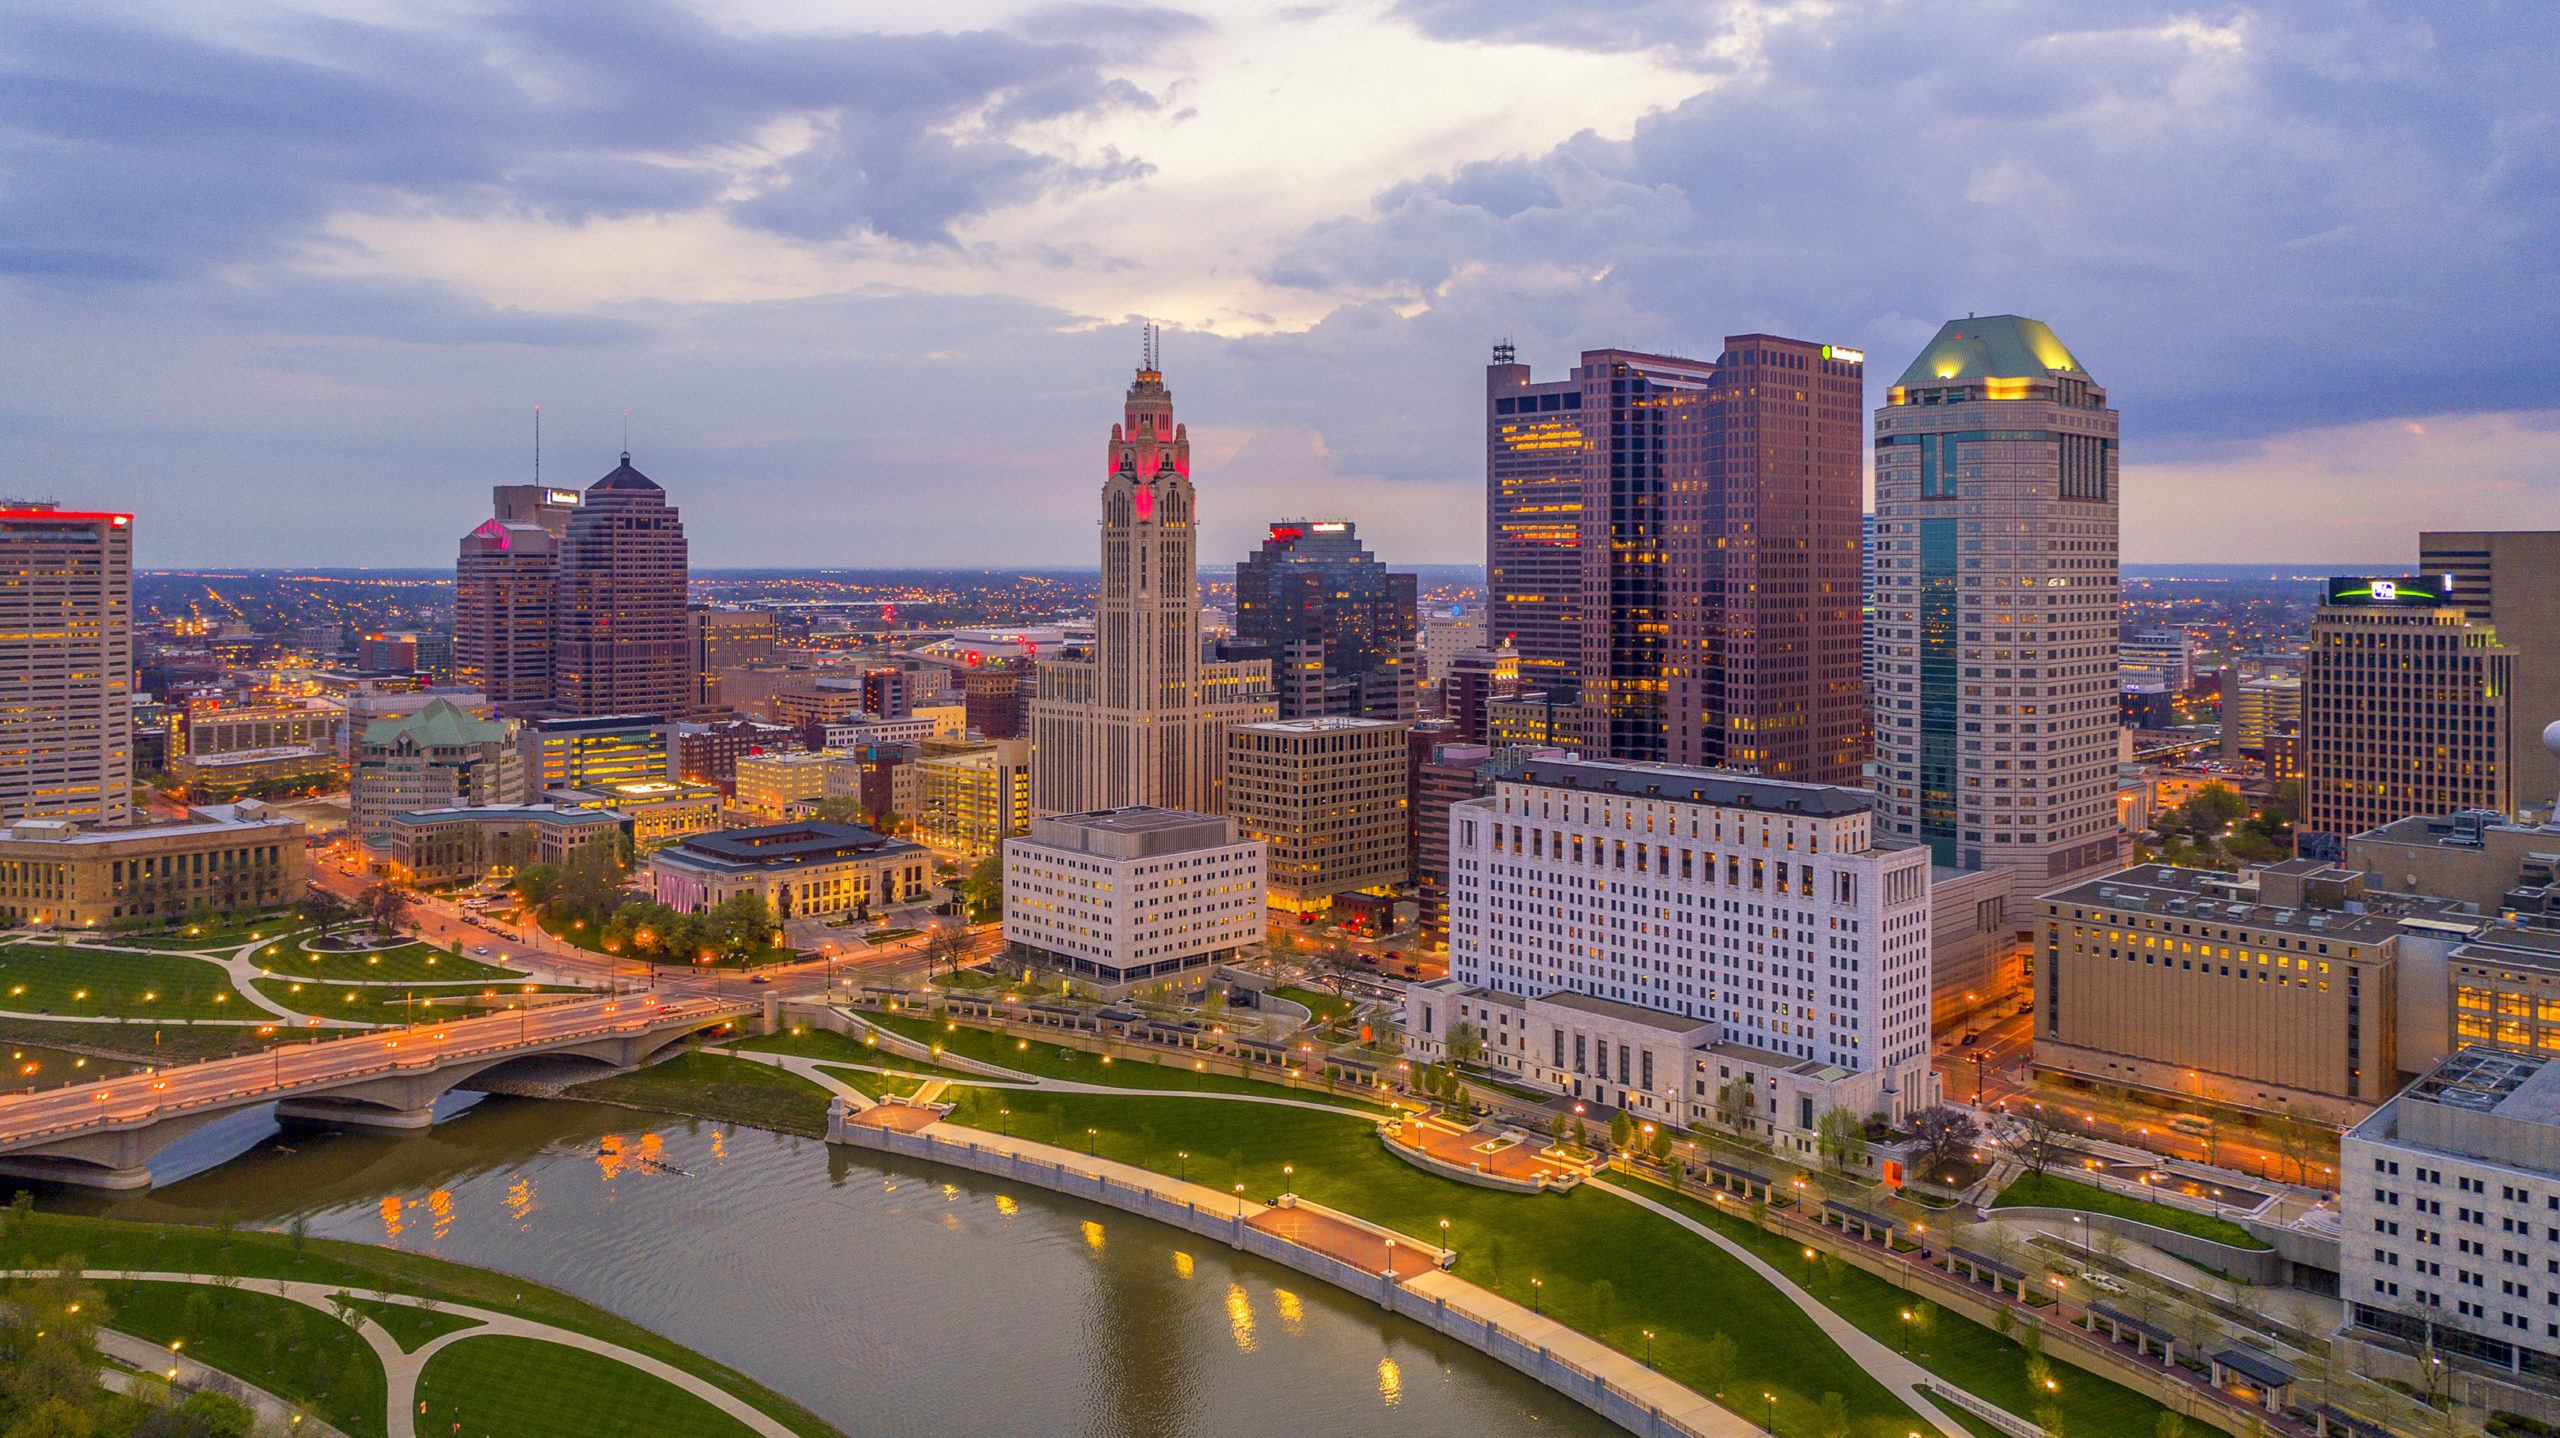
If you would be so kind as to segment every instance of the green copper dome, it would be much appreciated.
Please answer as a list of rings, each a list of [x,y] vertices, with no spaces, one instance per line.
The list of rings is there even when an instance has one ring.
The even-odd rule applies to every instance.
[[[1902,388],[1915,388],[1968,379],[2007,378],[2012,379],[2045,378],[2060,374],[2087,375],[2077,359],[2043,321],[2015,315],[1997,315],[1948,321],[1895,383]]]

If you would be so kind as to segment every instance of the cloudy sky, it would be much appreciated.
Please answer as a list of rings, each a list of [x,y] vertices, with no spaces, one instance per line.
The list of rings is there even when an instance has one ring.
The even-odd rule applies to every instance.
[[[438,565],[486,510],[486,487],[530,475],[532,409],[543,409],[545,478],[587,482],[623,442],[684,508],[698,565],[1091,563],[1093,494],[1142,315],[1164,323],[1167,374],[1199,454],[1208,560],[1239,552],[1271,517],[1352,516],[1391,561],[1481,560],[1480,365],[1506,335],[1544,377],[1604,343],[1712,355],[1724,334],[1768,329],[1865,349],[1880,388],[1946,317],[2016,310],[2051,322],[2125,412],[2127,559],[2403,563],[2421,526],[2560,527],[2560,89],[2560,5],[2329,0],[2262,4],[1405,0],[1173,8],[964,0],[524,0],[520,2],[17,0],[0,7],[0,491],[136,510],[146,565]]]

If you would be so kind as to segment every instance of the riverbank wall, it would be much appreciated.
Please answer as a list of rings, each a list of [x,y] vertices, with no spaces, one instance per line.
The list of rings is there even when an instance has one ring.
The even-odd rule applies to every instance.
[[[1412,1274],[1380,1275],[1251,1225],[1255,1205],[1236,1197],[1129,1166],[1035,1143],[965,1130],[904,1133],[847,1122],[848,1106],[831,1107],[828,1141],[945,1164],[1099,1203],[1211,1239],[1367,1299],[1502,1362],[1643,1438],[1742,1438],[1759,1430],[1728,1409],[1598,1341],[1433,1266]]]

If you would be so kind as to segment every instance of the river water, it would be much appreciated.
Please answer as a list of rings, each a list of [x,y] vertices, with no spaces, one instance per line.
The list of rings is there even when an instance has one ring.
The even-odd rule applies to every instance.
[[[146,1195],[117,1199],[64,1196],[47,1201],[126,1219],[205,1223],[227,1213],[252,1226],[280,1227],[299,1214],[319,1236],[400,1246],[539,1280],[650,1327],[759,1379],[856,1438],[1004,1434],[1152,1438],[1306,1434],[1449,1438],[1618,1434],[1621,1430],[1472,1350],[1283,1268],[1110,1209],[976,1175],[756,1130],[577,1103],[492,1097],[466,1105],[428,1132],[400,1137],[276,1130],[252,1114],[172,1148],[165,1173],[201,1168]]]

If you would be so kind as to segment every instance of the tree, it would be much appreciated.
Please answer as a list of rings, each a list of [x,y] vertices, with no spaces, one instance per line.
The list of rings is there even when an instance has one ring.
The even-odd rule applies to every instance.
[[[961,887],[972,918],[983,923],[1001,916],[1003,902],[1003,881],[1002,862],[998,855],[992,854],[976,862]]]
[[[1610,1141],[1613,1150],[1624,1151],[1630,1146],[1635,1134],[1635,1122],[1625,1110],[1619,1110],[1613,1115],[1610,1125]]]
[[[2298,1182],[2306,1183],[2309,1160],[2324,1150],[2325,1130],[2307,1120],[2286,1114],[2275,1117],[2268,1126],[2268,1136],[2278,1152],[2295,1166]]]
[[[1921,1345],[1921,1351],[1926,1354],[1928,1342],[1933,1332],[1938,1310],[1935,1304],[1927,1300],[1920,1300],[1913,1305],[1909,1327],[1913,1338]]]
[[[967,955],[970,935],[963,924],[937,922],[928,925],[921,951],[926,960],[928,974],[937,968],[946,968],[956,975]]]
[[[313,887],[298,904],[302,918],[325,936],[333,927],[347,921],[353,912],[337,895],[325,889]]]
[[[409,922],[413,899],[408,891],[391,883],[376,883],[360,894],[360,902],[377,933],[385,937],[394,935]]]
[[[1908,1126],[1929,1156],[1932,1174],[1944,1175],[1969,1156],[1980,1137],[1980,1125],[1969,1113],[1940,1103],[1911,1117]]]
[[[1736,1078],[1719,1085],[1715,1101],[1715,1113],[1718,1122],[1737,1134],[1743,1132],[1754,1104],[1754,1091],[1748,1078]]]
[[[1446,1035],[1446,1048],[1452,1062],[1462,1064],[1475,1063],[1481,1056],[1484,1048],[1482,1031],[1473,1023],[1462,1021],[1451,1026]]]
[[[822,823],[848,825],[859,824],[865,818],[860,799],[854,796],[838,796],[819,800],[811,817]]]
[[[560,872],[555,866],[544,863],[526,864],[518,870],[513,883],[514,891],[525,905],[538,910],[557,893],[561,878]]]
[[[2064,1130],[2043,1105],[2031,1102],[2013,1115],[2019,1126],[2017,1152],[2032,1174],[2041,1178],[2055,1158],[2061,1153]]]
[[[2043,1438],[2066,1438],[2065,1411],[2057,1404],[2048,1403],[2035,1408],[2032,1416],[2035,1422],[2042,1428]]]
[[[1667,1165],[1670,1161],[1674,1150],[1674,1142],[1670,1129],[1666,1126],[1658,1126],[1655,1130],[1649,1148],[1652,1157],[1659,1163]]]
[[[708,916],[716,943],[733,957],[741,957],[770,943],[777,926],[773,909],[762,893],[750,890],[739,893],[719,904]]]
[[[1695,1361],[1695,1373],[1704,1386],[1708,1387],[1713,1396],[1721,1397],[1724,1385],[1732,1376],[1738,1360],[1737,1344],[1720,1330],[1712,1335]]]
[[[2182,1415],[2164,1411],[2156,1420],[2154,1430],[2154,1438],[2184,1438],[2188,1425],[2186,1418]]]
[[[1562,1146],[1567,1142],[1570,1129],[1570,1121],[1565,1113],[1559,1112],[1552,1115],[1549,1126],[1555,1145]]]
[[[1835,1106],[1821,1116],[1817,1125],[1817,1151],[1834,1162],[1835,1166],[1844,1170],[1854,1161],[1863,1161],[1868,1151],[1864,1121],[1846,1106]]]
[[[1819,1402],[1815,1419],[1815,1432],[1822,1438],[1851,1438],[1851,1419],[1845,1399],[1838,1392],[1825,1392]]]

